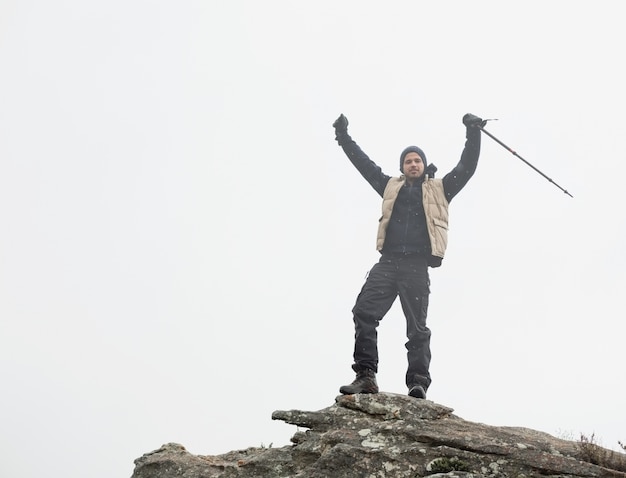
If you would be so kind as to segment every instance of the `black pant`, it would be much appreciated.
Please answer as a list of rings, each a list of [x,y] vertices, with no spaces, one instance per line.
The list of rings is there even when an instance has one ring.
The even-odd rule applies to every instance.
[[[380,260],[371,270],[353,308],[355,328],[354,369],[358,371],[364,368],[378,371],[377,327],[380,321],[389,310],[398,295],[407,322],[407,350],[408,366],[406,377],[407,386],[421,384],[426,390],[431,382],[429,371],[431,357],[430,346],[430,331],[426,324],[430,283],[429,279],[427,258],[419,255],[393,255],[383,254]]]

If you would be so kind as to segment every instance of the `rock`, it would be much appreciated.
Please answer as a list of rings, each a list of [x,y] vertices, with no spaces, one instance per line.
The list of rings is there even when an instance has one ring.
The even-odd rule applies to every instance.
[[[319,411],[275,411],[271,417],[308,430],[296,432],[291,440],[293,445],[280,448],[250,448],[217,456],[192,455],[181,445],[170,443],[135,460],[135,468],[132,478],[253,478],[305,478],[396,478],[429,476],[435,478],[492,478],[549,476],[558,477],[626,478],[626,455],[596,446],[583,448],[580,443],[556,438],[546,433],[520,427],[496,427],[464,420],[452,413],[453,409],[432,402],[390,393],[343,395],[336,398],[334,405]]]

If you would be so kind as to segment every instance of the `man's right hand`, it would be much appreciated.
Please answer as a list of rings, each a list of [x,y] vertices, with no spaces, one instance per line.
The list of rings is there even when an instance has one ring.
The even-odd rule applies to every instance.
[[[335,129],[336,133],[346,133],[347,131],[348,123],[348,119],[342,114],[334,121],[333,126]]]

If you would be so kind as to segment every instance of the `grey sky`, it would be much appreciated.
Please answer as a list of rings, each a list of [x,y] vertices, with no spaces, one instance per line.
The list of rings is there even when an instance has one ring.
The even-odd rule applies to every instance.
[[[336,145],[331,124],[341,112],[349,118],[352,137],[389,175],[398,172],[398,154],[408,144],[418,144],[443,175],[457,163],[464,143],[463,113],[498,119],[487,128],[574,195],[571,199],[486,136],[477,173],[451,205],[450,249],[442,267],[431,272],[432,383],[428,398],[453,408],[460,417],[493,425],[526,426],[562,436],[594,433],[609,448],[626,439],[623,353],[626,227],[623,212],[625,73],[621,62],[626,38],[619,1],[437,2],[140,1],[0,0],[0,359],[1,393],[0,406],[0,475],[15,478],[42,476],[131,476],[134,458],[173,440],[196,454],[215,454],[250,446],[287,445],[296,428],[270,420],[273,409],[319,409],[332,404],[340,385],[351,381],[352,306],[368,270],[377,259],[375,236],[381,201]],[[380,326],[380,388],[386,392],[405,393],[404,319],[397,303]]]

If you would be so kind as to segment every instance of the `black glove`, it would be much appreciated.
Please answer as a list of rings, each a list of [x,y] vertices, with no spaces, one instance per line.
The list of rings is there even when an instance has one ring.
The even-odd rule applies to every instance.
[[[337,135],[347,133],[348,121],[348,119],[342,114],[334,121],[333,126]]]
[[[463,116],[462,123],[468,128],[484,127],[486,123],[486,121],[479,117],[469,113],[468,113]]]

